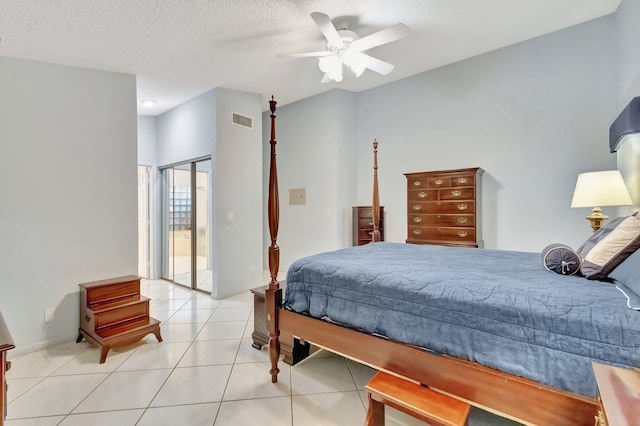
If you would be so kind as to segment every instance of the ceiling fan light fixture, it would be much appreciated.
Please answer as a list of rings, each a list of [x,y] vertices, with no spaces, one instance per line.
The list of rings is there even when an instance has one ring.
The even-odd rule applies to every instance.
[[[332,55],[330,56],[320,57],[318,62],[320,70],[325,73],[329,79],[337,82],[341,82],[343,78],[342,71],[342,62],[341,58],[337,55]]]
[[[352,70],[356,76],[356,77],[360,77],[366,69],[366,66],[358,55],[350,50],[346,50],[343,54],[343,58],[344,64]]]
[[[373,33],[361,38],[354,32],[346,29],[348,23],[339,23],[336,27],[327,15],[319,12],[314,12],[310,15],[327,41],[327,47],[325,51],[308,52],[278,55],[277,57],[284,58],[289,57],[296,58],[319,57],[318,67],[325,74],[320,82],[325,83],[332,81],[341,82],[343,78],[343,64],[347,66],[357,77],[361,76],[365,70],[369,69],[383,75],[388,75],[395,67],[389,63],[369,55],[364,52],[375,47],[389,43],[405,37],[410,33],[407,26],[400,23]]]

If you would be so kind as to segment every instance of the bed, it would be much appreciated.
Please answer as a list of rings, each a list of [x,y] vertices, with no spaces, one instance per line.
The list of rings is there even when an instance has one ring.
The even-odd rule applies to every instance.
[[[275,100],[271,100],[271,155],[268,208],[271,243],[269,250],[270,282],[265,295],[272,382],[277,382],[280,331],[380,370],[396,374],[492,412],[527,424],[548,425],[592,425],[597,412],[596,387],[590,360],[625,366],[640,366],[640,313],[627,308],[624,297],[614,285],[550,273],[541,266],[540,254],[378,242],[374,244],[315,255],[293,262],[287,276],[287,295],[282,305],[282,291],[277,280],[279,249],[276,243],[278,228],[278,193],[275,157]],[[377,213],[377,152],[374,144],[374,180],[373,213]]]

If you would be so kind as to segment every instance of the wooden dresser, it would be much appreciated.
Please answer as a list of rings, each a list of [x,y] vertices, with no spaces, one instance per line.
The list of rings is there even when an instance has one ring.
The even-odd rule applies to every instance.
[[[592,362],[593,368],[599,391],[599,412],[596,418],[595,426],[636,426],[640,424],[640,369],[628,369]]]
[[[365,245],[372,241],[373,224],[372,219],[372,206],[354,206],[352,214],[353,225],[352,230],[353,242],[353,246]],[[384,241],[384,206],[380,206],[379,221],[380,241]]]
[[[140,278],[136,276],[125,276],[121,277],[79,284],[80,296],[80,322],[78,342],[84,338],[101,349],[100,363],[104,363],[108,352],[112,347],[131,344],[141,339],[148,334],[153,333],[159,342],[163,341],[160,334],[160,321],[149,316],[149,299],[140,293]]]
[[[0,394],[0,426],[3,426],[7,413],[7,391],[6,374],[12,364],[6,359],[6,352],[11,349],[15,348],[12,338],[0,312],[0,387],[1,385]]]
[[[484,172],[480,167],[463,169],[409,173],[405,174],[407,181],[407,224],[408,232],[406,242],[414,244],[428,244],[452,246],[482,247],[481,230],[481,177]]]

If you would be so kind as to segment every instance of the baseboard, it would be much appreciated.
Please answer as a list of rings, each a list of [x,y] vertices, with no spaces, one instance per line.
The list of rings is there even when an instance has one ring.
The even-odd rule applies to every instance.
[[[39,342],[26,346],[16,346],[16,348],[11,350],[7,352],[7,357],[10,359],[14,358],[45,349],[49,349],[63,345],[69,344],[69,347],[74,347],[71,345],[76,343],[77,333],[72,335],[62,336],[48,340]]]

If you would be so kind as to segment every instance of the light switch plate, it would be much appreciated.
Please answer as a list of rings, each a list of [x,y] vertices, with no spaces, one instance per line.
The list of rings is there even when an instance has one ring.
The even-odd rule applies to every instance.
[[[306,203],[306,188],[298,188],[294,189],[290,189],[289,192],[289,204],[292,205],[305,205]]]

